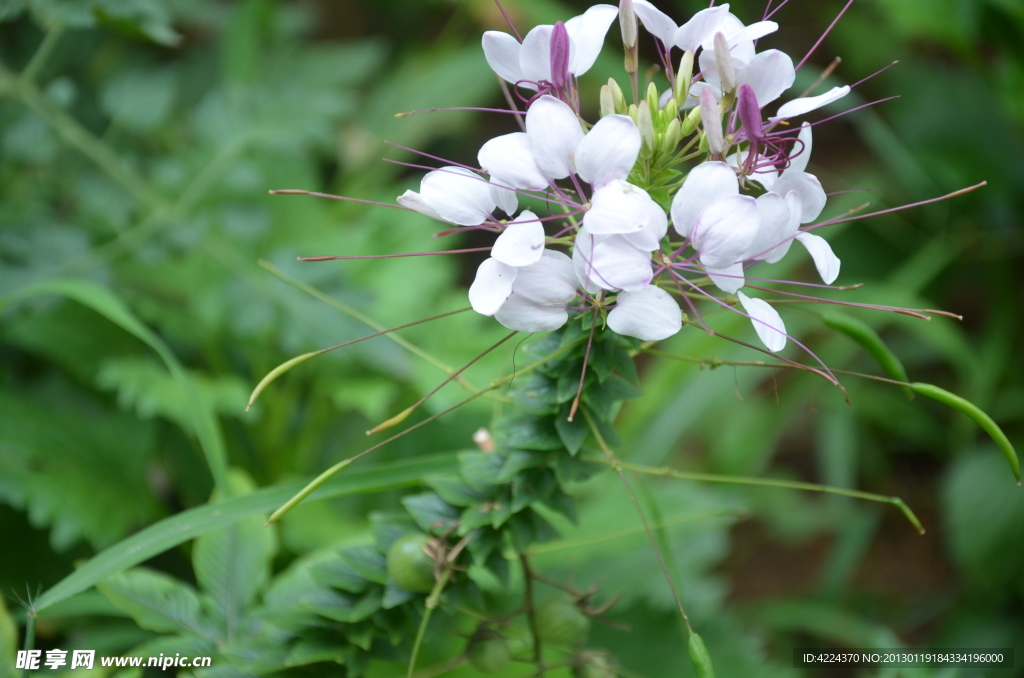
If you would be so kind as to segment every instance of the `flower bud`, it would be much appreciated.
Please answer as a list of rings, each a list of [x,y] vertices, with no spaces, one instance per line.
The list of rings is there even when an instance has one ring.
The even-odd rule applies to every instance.
[[[745,137],[752,145],[751,153],[757,152],[754,149],[761,138],[762,126],[762,120],[760,110],[754,90],[750,85],[744,84],[739,87],[737,109]]]
[[[616,113],[615,106],[614,97],[610,86],[606,84],[601,87],[600,94],[600,114],[602,118]]]
[[[632,0],[621,0],[619,4],[619,17],[622,39],[624,47],[628,49],[636,47],[638,34],[638,21],[633,6]]]
[[[684,137],[692,134],[695,130],[698,122],[701,118],[701,110],[699,106],[691,109],[687,116],[684,118],[682,126],[682,133]]]
[[[560,21],[554,25],[550,41],[550,63],[552,82],[556,89],[561,89],[569,80],[570,40],[565,24]]]
[[[624,95],[621,89],[617,83],[613,78],[609,78],[608,85],[612,93],[614,104],[614,111],[618,114],[626,114],[628,109]]]
[[[680,120],[677,118],[673,118],[666,128],[661,146],[663,152],[667,155],[673,154],[682,137],[681,131],[682,127]]]
[[[652,114],[660,110],[659,99],[659,93],[656,85],[653,82],[649,84],[646,95],[646,99],[649,108]]]
[[[676,74],[674,93],[674,97],[677,102],[685,102],[692,80],[694,60],[694,55],[692,51],[686,50],[681,58],[679,68]]]
[[[651,111],[648,101],[646,99],[641,101],[638,110],[637,125],[640,131],[643,145],[641,155],[649,158],[655,147],[655,133]]]
[[[725,148],[725,143],[719,106],[710,87],[706,87],[701,91],[700,102],[700,109],[705,135],[709,149],[713,154],[721,155]]]
[[[635,104],[630,104],[627,113],[634,123],[639,125],[638,118],[638,106]]]
[[[733,92],[736,87],[736,80],[735,69],[730,49],[727,41],[723,33],[719,32],[715,35],[714,44],[715,60],[723,92],[728,93]]]
[[[678,118],[679,112],[678,104],[676,99],[672,98],[666,104],[662,111],[664,120],[666,124]]]

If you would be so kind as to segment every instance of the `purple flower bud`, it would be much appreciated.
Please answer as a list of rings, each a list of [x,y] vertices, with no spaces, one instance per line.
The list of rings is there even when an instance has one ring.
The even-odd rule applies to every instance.
[[[551,35],[550,52],[550,58],[552,82],[555,88],[560,90],[569,80],[570,40],[567,30],[563,22],[559,21],[555,24]]]
[[[752,143],[758,142],[762,135],[762,119],[759,105],[753,88],[747,84],[742,84],[738,90],[738,112],[743,128],[745,137]]]

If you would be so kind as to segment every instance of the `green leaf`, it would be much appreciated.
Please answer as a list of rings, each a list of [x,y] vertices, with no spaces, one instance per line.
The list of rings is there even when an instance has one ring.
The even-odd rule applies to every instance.
[[[576,455],[582,447],[583,443],[589,434],[589,428],[584,417],[576,417],[572,422],[568,421],[568,415],[572,405],[566,404],[563,408],[561,413],[555,419],[555,428],[562,442],[571,455]]]
[[[164,574],[143,568],[137,568],[113,576],[97,584],[97,588],[120,609],[131,616],[141,628],[161,633],[188,633],[211,639],[216,636],[213,624],[203,613],[199,598],[194,589]]]
[[[879,364],[891,379],[902,382],[909,382],[905,368],[898,357],[872,328],[860,320],[839,312],[831,311],[822,314],[822,320],[828,326],[841,332],[854,341],[870,354]],[[905,385],[902,389],[909,399],[913,399],[913,390]]]
[[[1021,478],[1020,463],[1014,447],[998,425],[983,411],[977,406],[963,398],[931,384],[921,383],[914,383],[910,386],[915,392],[930,397],[959,411],[971,418],[990,436],[1000,449],[1010,466],[1018,485],[1021,485]]]
[[[367,590],[371,582],[360,575],[349,565],[339,556],[320,561],[309,568],[310,574],[317,583],[338,588],[351,593],[361,593]]]
[[[305,601],[304,606],[318,614],[338,622],[349,623],[357,622],[367,618],[382,607],[382,587],[375,587],[357,599],[330,591],[322,592]]]
[[[523,450],[546,451],[558,450],[562,448],[562,443],[555,429],[551,418],[542,418],[528,415],[524,416],[503,417],[495,426],[492,432],[499,446]]]
[[[252,517],[225,528],[198,537],[194,544],[192,558],[196,578],[203,592],[208,612],[228,641],[235,638],[246,610],[269,579],[271,562],[277,550],[275,526],[264,526],[258,517]],[[254,491],[253,483],[239,471],[233,469],[230,479],[236,496],[243,496]],[[221,499],[215,491],[214,503]]]
[[[300,482],[281,487],[264,489],[245,496],[185,511],[151,526],[96,555],[63,580],[43,593],[36,601],[36,609],[41,610],[88,588],[104,578],[133,566],[193,538],[255,515],[267,514],[305,485]],[[455,470],[457,458],[452,454],[444,454],[397,462],[333,478],[318,489],[310,498],[316,500],[394,489],[420,484],[424,475]]]
[[[476,489],[461,481],[460,476],[437,476],[427,479],[427,485],[449,504],[459,507],[464,507],[473,505],[487,500],[489,494]]]
[[[451,506],[435,493],[425,493],[404,497],[401,502],[422,530],[432,533],[442,533],[453,528],[459,515],[457,510]]]
[[[227,465],[223,439],[213,411],[172,352],[160,338],[136,318],[123,303],[108,290],[88,281],[68,279],[58,279],[33,284],[18,290],[0,299],[0,312],[18,302],[40,296],[56,295],[74,300],[92,309],[145,343],[159,355],[178,384],[187,407],[192,424],[199,439],[215,482],[223,490],[227,490]]]
[[[365,545],[347,548],[340,551],[339,556],[344,563],[363,578],[379,584],[386,584],[388,575],[385,556],[373,546]]]

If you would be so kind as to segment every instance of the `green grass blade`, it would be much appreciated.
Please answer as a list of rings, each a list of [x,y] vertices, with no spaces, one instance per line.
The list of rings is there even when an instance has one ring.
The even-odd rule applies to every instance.
[[[160,356],[180,388],[190,417],[216,484],[223,492],[227,492],[227,462],[222,434],[212,408],[203,397],[188,374],[166,344],[153,332],[133,315],[129,309],[108,290],[88,281],[68,279],[58,279],[37,283],[18,290],[0,299],[0,313],[15,303],[34,297],[56,295],[76,301],[105,317],[149,346]]]
[[[1007,459],[1018,485],[1021,485],[1021,476],[1020,463],[1014,447],[998,425],[983,411],[977,406],[963,398],[931,384],[923,383],[914,383],[909,386],[917,393],[930,397],[959,411],[971,418],[992,438]]]
[[[822,314],[822,320],[828,326],[844,334],[858,344],[874,358],[890,378],[896,381],[905,382],[909,381],[905,368],[899,358],[884,342],[872,328],[860,320],[839,312],[831,311]],[[909,399],[913,398],[913,390],[905,385],[902,389]]]
[[[250,494],[191,509],[154,524],[96,555],[67,577],[42,594],[35,602],[35,609],[39,611],[88,588],[100,581],[200,535],[241,521],[251,516],[269,513],[303,488],[307,483],[298,482],[283,486],[267,488]],[[454,472],[458,465],[456,455],[448,453],[392,463],[334,478],[315,491],[309,500],[316,500],[395,489],[420,483],[428,475]]]

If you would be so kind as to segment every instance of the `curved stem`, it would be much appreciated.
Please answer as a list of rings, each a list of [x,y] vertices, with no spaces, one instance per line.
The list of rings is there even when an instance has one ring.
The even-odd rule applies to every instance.
[[[446,573],[435,585],[425,602],[425,608],[424,615],[419,626],[412,650],[407,672],[407,678],[413,678],[415,666],[419,650],[422,644],[426,629],[433,611],[438,605],[441,594],[448,581],[448,577]]]

